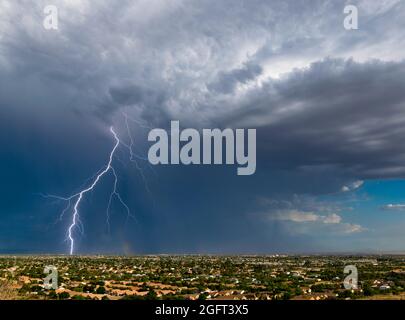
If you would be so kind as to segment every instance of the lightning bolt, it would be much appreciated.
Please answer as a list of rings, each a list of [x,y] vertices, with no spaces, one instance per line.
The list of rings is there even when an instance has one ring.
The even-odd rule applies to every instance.
[[[137,154],[134,150],[134,144],[135,146],[134,140],[132,136],[129,124],[129,120],[133,121],[141,127],[147,129],[152,129],[151,127],[144,124],[140,122],[139,121],[129,117],[126,113],[122,112],[122,116],[123,115],[125,120],[125,124],[130,142],[129,144],[123,142],[122,144],[128,149],[130,155],[129,160],[135,164],[135,166],[139,173],[143,181],[146,190],[151,198],[151,199],[155,199],[154,198],[149,187],[145,174],[144,169],[139,165],[138,160],[143,160],[147,161],[148,159]],[[150,167],[153,172],[155,173],[155,172],[152,167]],[[149,167],[150,165],[148,161]]]
[[[110,154],[110,158],[107,165],[104,170],[99,173],[96,178],[91,185],[87,188],[81,191],[77,194],[77,198],[74,204],[73,209],[73,214],[72,223],[68,229],[68,237],[70,241],[70,253],[72,256],[74,248],[75,242],[73,235],[73,229],[76,227],[77,221],[80,217],[79,216],[79,206],[85,194],[90,191],[93,190],[102,177],[108,173],[111,169],[114,173],[115,180],[114,183],[114,194],[116,194],[117,175],[116,175],[114,170],[112,166],[111,166],[113,159],[114,154],[120,144],[120,140],[115,132],[113,127],[110,127],[110,131],[113,135],[115,140],[115,144]]]
[[[84,195],[95,188],[100,179],[110,171],[113,171],[115,176],[114,189],[113,193],[117,195],[116,189],[117,177],[113,168],[112,163],[114,154],[120,143],[120,141],[116,133],[112,127],[110,127],[110,131],[113,135],[115,140],[115,144],[109,156],[109,160],[106,166],[96,177],[92,184],[78,193],[72,196],[67,200],[70,200],[77,196],[77,198],[74,204],[73,209],[72,222],[68,229],[68,236],[70,243],[70,255],[72,255],[74,251],[74,244],[73,231],[77,224],[78,219],[80,219],[79,214],[79,206]],[[121,197],[118,198],[121,199]]]
[[[116,170],[113,165],[113,160],[116,159],[125,165],[116,153],[120,145],[127,149],[129,153],[129,161],[134,163],[143,181],[146,190],[155,204],[154,199],[149,188],[144,170],[145,169],[138,164],[138,160],[147,161],[149,165],[147,157],[139,156],[134,150],[135,143],[130,129],[129,120],[135,123],[146,130],[152,128],[144,124],[135,119],[130,118],[124,112],[125,125],[129,139],[129,144],[119,138],[113,127],[110,127],[110,131],[115,141],[114,145],[109,155],[108,163],[82,185],[82,190],[74,194],[67,197],[63,197],[49,194],[40,194],[42,197],[55,199],[58,201],[64,201],[67,203],[56,222],[61,221],[66,214],[72,210],[72,215],[71,222],[67,230],[67,239],[70,244],[69,254],[73,255],[75,248],[75,242],[74,233],[77,228],[83,234],[84,232],[83,225],[80,220],[80,215],[79,211],[81,203],[86,194],[94,190],[102,178],[110,173],[114,180],[108,202],[106,213],[106,224],[109,232],[110,230],[110,208],[115,197],[125,210],[127,214],[127,219],[132,218],[137,221],[135,217],[131,213],[129,208],[118,191],[118,175]],[[150,169],[155,173],[153,168]]]
[[[106,175],[111,172],[114,178],[113,189],[110,195],[107,211],[107,224],[109,229],[109,211],[114,195],[127,211],[127,217],[135,217],[130,212],[129,208],[120,195],[117,188],[118,180],[118,176],[112,164],[117,149],[121,142],[113,127],[110,127],[110,131],[115,141],[114,145],[109,155],[108,163],[95,175],[91,178],[92,182],[89,186],[78,192],[68,197],[62,197],[54,195],[41,195],[46,198],[53,198],[59,200],[66,201],[67,205],[63,210],[59,218],[60,221],[66,213],[71,208],[72,202],[73,204],[72,220],[67,230],[67,237],[70,243],[70,247],[69,254],[73,255],[75,247],[74,231],[76,227],[83,232],[82,226],[80,220],[79,208],[83,197],[89,192],[93,191],[101,179]]]

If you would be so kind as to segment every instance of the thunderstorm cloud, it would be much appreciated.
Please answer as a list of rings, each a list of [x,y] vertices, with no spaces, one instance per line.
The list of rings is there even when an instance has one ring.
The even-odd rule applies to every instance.
[[[83,252],[121,252],[124,244],[134,252],[234,252],[313,251],[326,249],[343,250],[346,241],[358,240],[358,249],[366,248],[367,218],[351,214],[353,209],[350,204],[369,180],[405,179],[405,2],[397,0],[373,1],[298,0],[148,1],[120,1],[54,0],[59,14],[59,30],[45,30],[42,25],[47,1],[5,0],[0,3],[0,126],[2,192],[0,234],[0,250],[63,251],[66,220],[53,225],[61,208],[36,196],[42,192],[70,194],[103,166],[113,141],[107,132],[112,124],[128,142],[123,112],[138,120],[130,123],[139,153],[147,154],[147,128],[168,127],[171,120],[179,120],[182,127],[209,128],[257,128],[257,172],[251,177],[236,177],[234,167],[159,167],[150,169],[148,163],[142,162],[148,184],[147,188],[138,170],[125,161],[125,151],[119,153],[120,175],[125,178],[121,189],[139,221],[126,223],[118,212],[111,217],[116,229],[107,234],[101,215],[105,213],[104,199],[108,191],[103,189],[84,205],[86,231],[80,243]],[[355,4],[359,11],[359,30],[346,30],[343,26],[345,4]],[[388,204],[385,209],[402,209],[402,204]],[[336,247],[335,239],[346,238]]]

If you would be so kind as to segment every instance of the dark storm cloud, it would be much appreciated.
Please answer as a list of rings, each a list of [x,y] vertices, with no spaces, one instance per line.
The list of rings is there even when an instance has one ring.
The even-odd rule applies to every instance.
[[[384,178],[405,176],[405,150],[401,142],[405,133],[405,62],[387,62],[373,61],[365,63],[357,63],[351,60],[335,60],[327,59],[310,65],[309,69],[296,71],[277,81],[272,80],[254,92],[247,98],[249,106],[241,106],[238,116],[235,112],[231,121],[246,126],[258,127],[261,139],[262,152],[268,156],[268,162],[274,162],[284,167],[291,167],[331,165],[360,178]]]
[[[7,2],[2,11],[2,60],[5,68],[21,77],[31,75],[34,81],[38,80],[58,86],[65,94],[76,96],[74,103],[66,107],[88,111],[101,108],[103,113],[114,113],[116,107],[124,105],[139,105],[145,109],[161,109],[168,117],[194,121],[196,111],[205,119],[216,121],[217,114],[231,117],[241,100],[241,92],[232,92],[239,88],[256,93],[258,82],[263,82],[269,77],[292,71],[294,67],[304,67],[327,56],[336,56],[340,58],[358,57],[361,61],[371,57],[388,59],[387,50],[395,60],[402,54],[392,49],[392,42],[399,46],[404,43],[400,21],[403,5],[392,0],[379,5],[364,1],[359,2],[360,10],[364,18],[363,27],[355,33],[347,32],[342,26],[342,11],[343,1],[316,1],[311,6],[305,1],[274,1],[270,4],[264,1],[224,1],[188,2],[178,1],[166,2],[126,1],[114,5],[105,0],[95,4],[90,1],[55,1],[60,10],[60,31],[47,33],[42,27],[42,11],[47,1],[37,1],[34,6],[28,1]],[[254,108],[256,101],[246,101],[246,109]],[[385,36],[384,29],[392,35],[389,40]],[[378,46],[379,51],[368,52]],[[391,16],[389,21],[380,17]],[[357,45],[351,44],[354,38]]]
[[[226,72],[222,72],[218,75],[218,79],[213,83],[207,86],[209,90],[216,92],[223,93],[227,94],[232,93],[238,84],[243,84],[247,83],[251,80],[253,80],[262,73],[262,69],[259,65],[249,64],[240,68]]]
[[[258,165],[256,175],[245,179],[235,178],[233,168],[157,168],[160,179],[153,184],[155,201],[160,206],[152,206],[137,172],[130,167],[122,167],[127,197],[138,212],[143,225],[125,236],[138,245],[137,251],[160,250],[220,250],[215,244],[222,243],[223,251],[277,248],[300,249],[296,242],[309,245],[317,240],[285,235],[282,220],[274,219],[281,209],[269,206],[266,210],[257,203],[257,195],[288,202],[292,194],[319,194],[339,192],[363,179],[401,177],[405,175],[404,157],[405,85],[404,81],[405,15],[404,3],[399,1],[355,1],[360,13],[360,30],[348,31],[343,28],[343,8],[346,1],[220,1],[71,1],[56,0],[60,18],[58,31],[47,31],[42,27],[43,9],[49,2],[21,0],[0,2],[0,129],[5,165],[14,168],[6,176],[12,188],[3,187],[8,196],[21,195],[23,206],[16,208],[13,201],[2,201],[2,212],[15,213],[23,217],[33,208],[39,231],[56,209],[41,207],[39,202],[21,193],[52,191],[68,194],[101,167],[112,144],[107,129],[112,123],[126,137],[122,111],[146,121],[151,126],[168,126],[170,119],[180,120],[182,127],[252,127],[258,130]],[[324,213],[316,211],[309,215],[305,202],[298,202],[287,216],[296,220],[296,212],[306,212],[303,218],[337,222],[336,212]],[[103,210],[100,200],[97,208],[88,208],[88,222],[99,221],[99,212]],[[113,251],[119,240],[106,236],[99,245]],[[261,209],[274,218],[265,223],[250,214]],[[145,149],[146,133],[136,131],[137,144]],[[88,233],[103,232],[103,224],[96,222]],[[346,223],[356,231],[356,225],[345,219],[339,225]],[[102,250],[94,243],[86,248]],[[121,150],[120,161],[126,158]],[[21,187],[25,182],[29,192]]]

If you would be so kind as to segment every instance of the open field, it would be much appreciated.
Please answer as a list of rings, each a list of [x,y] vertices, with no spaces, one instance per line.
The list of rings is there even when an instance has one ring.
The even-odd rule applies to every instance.
[[[71,257],[63,256],[0,256],[0,299],[107,299],[111,300],[126,299],[188,299],[267,300],[280,299],[309,300],[342,299],[405,299],[405,256],[287,256],[283,255],[263,256],[168,256],[136,256],[132,257],[90,256]],[[342,284],[346,275],[343,268],[348,265],[355,265],[358,271],[358,290],[346,290]],[[47,289],[44,284],[44,266],[56,266],[58,273],[57,289]]]

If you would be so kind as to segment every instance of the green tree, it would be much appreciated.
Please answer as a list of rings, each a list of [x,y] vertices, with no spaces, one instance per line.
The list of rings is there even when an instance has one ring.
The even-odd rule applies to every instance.
[[[105,287],[101,286],[99,286],[96,291],[97,294],[105,294],[106,292],[106,291]]]
[[[208,294],[206,293],[201,293],[198,298],[200,300],[206,300],[208,296]]]
[[[61,300],[65,300],[70,298],[70,294],[67,292],[61,292],[63,293],[59,293],[58,298]]]
[[[155,291],[152,289],[150,289],[148,293],[145,297],[146,299],[151,300],[155,300],[157,299],[157,295]]]

